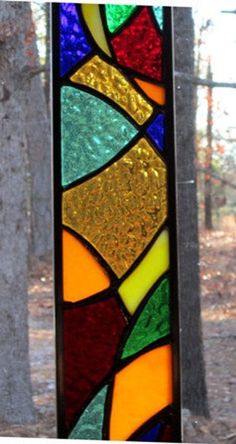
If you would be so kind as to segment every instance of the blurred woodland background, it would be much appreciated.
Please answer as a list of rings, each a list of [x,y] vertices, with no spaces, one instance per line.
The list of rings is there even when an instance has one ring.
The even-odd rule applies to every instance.
[[[236,127],[235,113],[236,93],[236,37],[235,32],[236,10],[230,1],[220,9],[213,5],[203,9],[174,8],[175,81],[177,145],[177,174],[182,342],[184,441],[195,443],[236,443],[236,383],[235,370],[236,306],[235,302],[236,278],[235,262],[236,256]],[[44,3],[14,2],[0,1],[0,102],[1,136],[0,197],[0,436],[56,437],[56,420],[53,306],[51,183],[50,18],[50,4]]]

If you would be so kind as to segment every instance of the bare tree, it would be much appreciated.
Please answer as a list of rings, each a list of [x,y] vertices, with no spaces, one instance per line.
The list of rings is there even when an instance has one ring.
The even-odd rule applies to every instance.
[[[40,257],[50,254],[52,247],[51,224],[51,153],[50,130],[50,122],[43,83],[40,74],[45,68],[40,66],[36,40],[35,27],[33,22],[31,8],[28,12],[30,26],[27,30],[25,42],[26,54],[27,59],[24,74],[25,85],[28,91],[26,98],[27,102],[26,115],[26,134],[29,153],[30,178],[31,198],[30,206],[31,222],[31,252],[33,256]],[[47,83],[48,81],[48,71],[47,73]]]
[[[28,250],[29,224],[27,213],[27,162],[26,109],[27,85],[24,78],[24,72],[27,62],[25,47],[26,33],[30,26],[29,13],[30,3],[12,2],[0,2],[0,103],[1,137],[0,188],[0,225],[1,229],[0,244],[0,344],[0,421],[7,423],[28,423],[34,420],[28,349],[27,298]]]
[[[184,407],[188,408],[192,413],[208,416],[208,409],[202,341],[200,305],[199,266],[198,226],[198,216],[196,190],[196,172],[194,163],[195,155],[195,113],[193,84],[180,76],[176,76],[176,118],[177,140],[177,165],[179,236],[180,282],[182,334],[181,344],[182,349],[183,397]],[[193,45],[194,41],[192,13],[190,8],[174,8],[175,70],[192,77],[194,72],[194,58]]]

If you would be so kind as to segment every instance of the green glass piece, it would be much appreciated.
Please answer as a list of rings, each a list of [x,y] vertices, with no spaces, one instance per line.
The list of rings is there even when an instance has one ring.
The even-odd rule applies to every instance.
[[[132,13],[136,7],[135,5],[110,5],[108,3],[105,7],[106,18],[109,31],[113,33],[114,32],[127,20]]]
[[[125,344],[121,358],[123,359],[138,352],[155,341],[170,334],[170,319],[169,296],[169,279],[164,279],[148,300],[139,316],[138,317]]]
[[[133,137],[138,132],[135,128],[124,116],[102,100],[89,93],[65,85],[61,90],[61,139],[62,161],[62,185],[65,186],[103,166],[117,154]]]
[[[98,440],[102,440],[102,434],[104,414],[104,408],[108,387],[109,386],[104,386],[92,400],[85,410],[72,431],[69,436],[69,439],[81,439]]]
[[[159,6],[155,6],[157,7],[153,7],[153,11],[157,22],[161,30],[163,30],[163,7]]]

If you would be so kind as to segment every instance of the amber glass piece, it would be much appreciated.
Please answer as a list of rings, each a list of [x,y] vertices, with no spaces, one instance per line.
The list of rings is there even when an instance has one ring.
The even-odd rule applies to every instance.
[[[155,85],[151,83],[147,82],[137,78],[133,79],[136,81],[139,86],[146,94],[149,97],[158,104],[160,105],[164,105],[165,103],[165,89],[163,86]]]
[[[76,83],[85,85],[97,91],[111,99],[127,112],[140,126],[152,115],[153,108],[141,94],[139,94],[131,84],[118,69],[103,60],[97,55],[96,55],[71,76],[71,80]]]
[[[126,440],[143,424],[155,414],[172,403],[172,366],[171,345],[165,345],[142,355],[115,375],[115,378],[110,423],[110,434],[109,438],[112,440]]]
[[[82,243],[66,230],[63,230],[63,297],[65,301],[74,302],[84,299],[101,291],[109,287],[110,285],[110,280],[103,268],[86,247]]]
[[[96,249],[119,277],[123,275],[146,247],[166,218],[167,214],[167,200],[166,165],[146,140],[142,138],[122,158],[93,178],[63,193],[63,223],[86,238]]]
[[[82,13],[85,21],[92,36],[94,40],[101,49],[109,56],[111,56],[111,54],[107,42],[104,31],[100,13],[99,6],[98,4],[82,4],[81,7]]]

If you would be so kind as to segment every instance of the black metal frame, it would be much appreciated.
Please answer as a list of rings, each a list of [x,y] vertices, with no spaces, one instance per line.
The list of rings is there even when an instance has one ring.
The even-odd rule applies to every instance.
[[[176,201],[176,174],[174,118],[174,106],[173,56],[172,25],[173,8],[165,7],[164,20],[164,28],[170,31],[164,33],[164,76],[167,95],[165,108],[159,105],[159,110],[164,111],[166,119],[166,150],[163,158],[167,164],[168,174],[168,220],[166,224],[169,228],[170,244],[170,268],[168,275],[170,279],[171,308],[171,342],[173,349],[173,377],[174,399],[171,412],[167,412],[172,418],[173,433],[175,442],[182,442],[181,411],[181,386],[180,363],[180,324],[178,294],[178,262]],[[54,236],[54,275],[55,309],[56,347],[57,425],[58,438],[67,438],[67,433],[64,423],[63,365],[63,308],[62,291],[63,287],[62,276],[62,224],[61,209],[62,197],[61,174],[61,154],[60,145],[61,141],[60,114],[60,89],[63,84],[71,83],[63,80],[60,76],[59,64],[60,60],[59,35],[59,4],[51,4],[52,30],[52,85],[53,107],[53,191]],[[137,134],[140,138],[144,132],[145,127]],[[140,257],[131,268],[129,274],[140,260]],[[98,52],[104,60],[104,54],[98,48]],[[123,112],[124,116],[129,119],[128,115]],[[151,422],[159,416],[155,415]],[[157,236],[147,247],[148,249]],[[104,11],[101,15],[104,21]],[[164,413],[160,412],[162,417],[165,413],[165,408]],[[83,179],[88,180],[89,175]],[[131,438],[135,440],[136,434]],[[126,273],[122,280],[127,277]],[[137,84],[136,89],[140,90]],[[118,154],[117,159],[122,155]],[[73,67],[73,72],[77,69]],[[76,88],[76,83],[72,86]],[[144,136],[148,139],[147,134]]]

